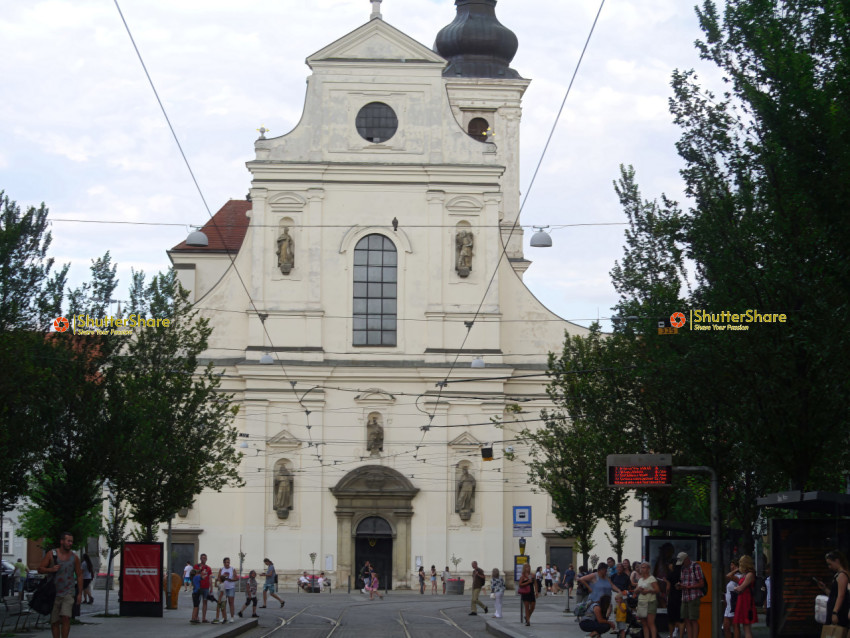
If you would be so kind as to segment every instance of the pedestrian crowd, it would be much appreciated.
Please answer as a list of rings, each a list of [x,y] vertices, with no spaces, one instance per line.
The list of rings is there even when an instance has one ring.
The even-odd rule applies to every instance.
[[[577,613],[581,628],[593,637],[615,631],[620,638],[624,638],[631,627],[641,626],[644,638],[658,638],[656,616],[659,608],[666,608],[669,625],[675,638],[698,638],[701,599],[707,592],[705,577],[699,564],[694,562],[685,551],[672,558],[673,545],[666,542],[654,567],[648,562],[624,560],[618,563],[610,556],[605,563],[599,563],[595,572],[585,573],[581,568],[577,581],[576,593]]]
[[[234,622],[234,616],[244,617],[244,612],[251,606],[251,617],[258,617],[258,591],[257,573],[254,569],[249,572],[245,586],[246,597],[243,605],[239,611],[235,612],[236,584],[240,581],[238,571],[231,566],[229,556],[223,559],[222,566],[213,578],[213,569],[207,563],[208,558],[206,554],[201,554],[199,563],[194,566],[187,562],[183,573],[185,590],[192,590],[193,609],[190,623],[195,624],[211,622],[207,619],[208,607],[212,603],[216,611],[212,624]],[[282,608],[285,603],[277,594],[277,585],[278,579],[272,560],[265,558],[264,582],[262,592],[263,604],[260,608],[266,608],[269,596],[277,600]]]

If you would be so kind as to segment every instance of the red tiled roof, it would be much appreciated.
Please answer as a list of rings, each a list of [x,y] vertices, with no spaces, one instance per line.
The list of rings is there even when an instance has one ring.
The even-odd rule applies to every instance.
[[[246,214],[252,207],[252,202],[244,200],[229,200],[201,229],[208,238],[210,244],[205,247],[198,247],[188,246],[185,240],[172,248],[171,251],[190,252],[238,252],[246,234],[249,220]]]

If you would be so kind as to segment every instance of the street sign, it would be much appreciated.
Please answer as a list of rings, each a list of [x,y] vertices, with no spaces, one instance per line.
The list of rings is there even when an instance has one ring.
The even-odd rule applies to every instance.
[[[531,512],[531,506],[513,506],[513,537],[518,538],[532,535]]]
[[[635,455],[607,455],[608,487],[619,487],[629,489],[651,487],[663,487],[672,485],[672,456],[668,454],[639,454]]]

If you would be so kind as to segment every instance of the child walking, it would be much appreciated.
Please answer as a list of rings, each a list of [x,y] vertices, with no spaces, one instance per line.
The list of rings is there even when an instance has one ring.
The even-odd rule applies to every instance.
[[[259,617],[256,613],[257,607],[257,583],[256,579],[257,573],[251,569],[247,583],[246,601],[242,608],[238,613],[238,615],[242,619],[244,610],[248,607],[249,604],[252,604],[252,617]]]
[[[370,596],[369,598],[371,601],[376,593],[380,599],[383,599],[383,595],[379,592],[379,581],[376,573],[371,571],[371,577],[369,589]]]

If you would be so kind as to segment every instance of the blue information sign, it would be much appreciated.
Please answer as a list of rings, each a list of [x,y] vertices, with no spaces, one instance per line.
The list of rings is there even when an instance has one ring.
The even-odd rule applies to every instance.
[[[513,537],[518,538],[518,537],[529,536],[532,534],[531,516],[531,506],[513,506]]]

